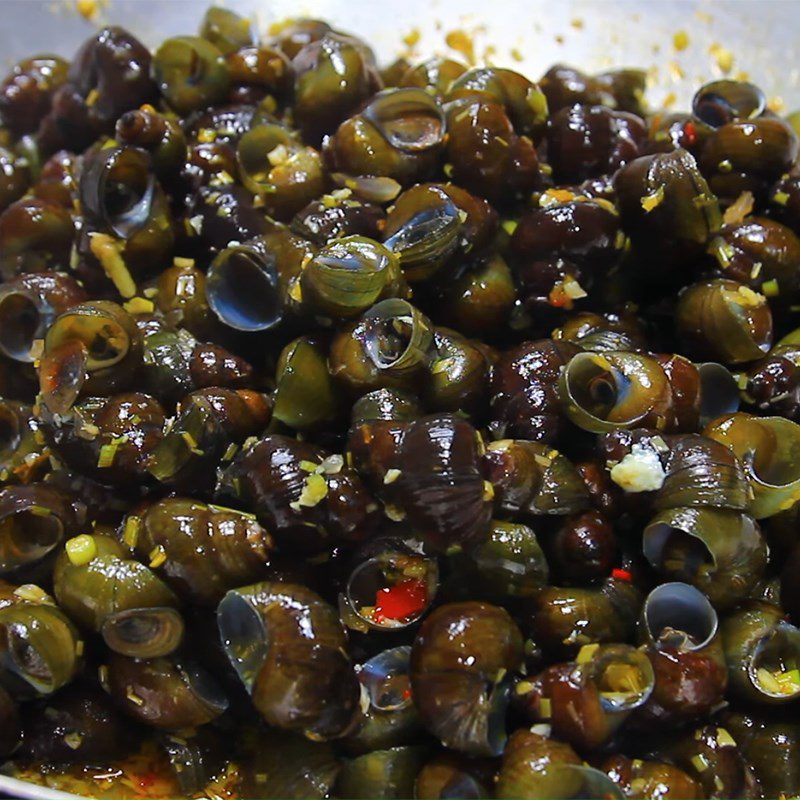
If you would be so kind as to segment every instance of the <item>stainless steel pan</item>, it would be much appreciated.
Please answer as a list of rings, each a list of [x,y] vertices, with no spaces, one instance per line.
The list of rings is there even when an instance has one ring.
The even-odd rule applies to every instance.
[[[673,0],[666,2],[642,0],[379,0],[230,0],[224,5],[254,17],[261,32],[272,22],[290,16],[316,16],[367,38],[384,59],[409,49],[402,39],[412,32],[420,33],[412,55],[420,56],[447,51],[446,33],[459,29],[471,35],[478,59],[517,69],[534,77],[558,61],[591,70],[620,66],[648,67],[652,85],[648,95],[655,106],[673,94],[676,108],[686,107],[697,84],[722,75],[726,50],[733,56],[732,75],[746,74],[772,98],[781,100],[786,111],[800,108],[800,0]],[[3,69],[19,58],[38,52],[55,52],[69,57],[96,26],[113,21],[130,29],[151,46],[170,35],[194,32],[207,5],[203,0],[113,0],[101,6],[97,18],[89,22],[77,12],[75,0],[0,0],[0,62]],[[0,793],[27,800],[69,800],[75,796],[0,776]],[[688,33],[688,44],[684,50],[675,49],[675,33]]]
[[[491,60],[498,65],[514,67],[534,77],[555,62],[564,62],[592,70],[616,66],[641,66],[653,69],[651,97],[656,104],[672,92],[684,108],[697,84],[722,74],[712,50],[727,49],[733,56],[732,74],[745,73],[771,97],[781,97],[789,111],[800,106],[800,1],[792,0],[584,0],[227,0],[224,5],[255,17],[261,31],[276,19],[304,15],[317,16],[369,39],[384,59],[404,49],[403,37],[415,29],[420,33],[416,53],[446,52],[445,33],[457,29],[475,34],[476,54],[481,59],[492,45]],[[77,13],[75,0],[0,0],[0,61],[10,62],[35,52],[54,51],[69,57],[97,25],[113,21],[130,29],[152,46],[168,35],[193,32],[208,2],[203,0],[99,0],[100,12],[94,22],[87,21]],[[688,33],[688,47],[678,52],[672,39],[679,30]]]

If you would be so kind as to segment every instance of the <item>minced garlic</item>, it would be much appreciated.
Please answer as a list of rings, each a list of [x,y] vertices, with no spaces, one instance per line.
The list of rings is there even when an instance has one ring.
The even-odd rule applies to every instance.
[[[615,483],[627,492],[634,493],[649,491],[656,491],[662,487],[666,476],[662,464],[655,451],[640,444],[634,444],[629,454],[625,455],[623,459],[610,470],[610,477]]]

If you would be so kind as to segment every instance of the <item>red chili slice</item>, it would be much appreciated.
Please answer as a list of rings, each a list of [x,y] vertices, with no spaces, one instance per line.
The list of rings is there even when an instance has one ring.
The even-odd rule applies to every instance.
[[[378,623],[388,620],[404,621],[417,615],[424,609],[428,602],[427,587],[422,579],[409,579],[396,584],[395,586],[381,589],[376,593],[374,619]]]

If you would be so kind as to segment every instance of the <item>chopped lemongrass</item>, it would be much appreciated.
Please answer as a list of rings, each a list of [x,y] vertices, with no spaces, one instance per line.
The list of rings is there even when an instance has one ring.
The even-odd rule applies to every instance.
[[[66,542],[65,549],[69,560],[73,565],[78,566],[86,565],[92,561],[97,554],[97,546],[93,537],[87,534],[83,534],[70,539]]]
[[[154,312],[154,305],[152,301],[144,298],[136,296],[122,305],[130,314],[148,314]]]
[[[538,708],[538,712],[540,717],[544,719],[549,719],[552,715],[552,709],[551,700],[546,697],[542,697],[539,701]]]
[[[401,476],[402,472],[400,469],[394,468],[389,468],[384,476],[383,483],[388,485],[393,483]]]
[[[273,167],[279,166],[287,163],[291,155],[290,151],[285,144],[280,144],[267,153],[267,159]]]
[[[69,732],[63,736],[63,740],[68,747],[73,750],[77,750],[81,745],[83,741],[83,735],[76,731]]]
[[[770,671],[762,667],[757,669],[756,674],[756,678],[761,687],[771,693],[778,694],[782,693],[781,686]]]
[[[777,297],[780,293],[780,289],[778,281],[775,279],[771,279],[762,283],[761,290],[764,296],[769,297]]]
[[[716,237],[710,244],[707,251],[714,256],[719,264],[721,269],[727,269],[730,265],[735,254],[733,246],[720,237]]]
[[[118,445],[114,444],[107,444],[100,447],[97,463],[97,468],[107,468],[113,465]]]
[[[642,207],[646,213],[650,213],[654,209],[663,202],[665,194],[665,189],[663,183],[653,192],[643,197],[640,202]]]
[[[786,671],[770,671],[762,667],[757,669],[756,674],[758,681],[764,689],[773,694],[790,695],[800,692],[800,671],[793,669]]]
[[[576,663],[581,664],[587,663],[594,658],[599,648],[599,644],[595,643],[592,644],[584,645],[579,651],[575,659]]]
[[[664,453],[668,452],[669,448],[664,439],[660,436],[653,436],[650,441],[653,446],[657,452]]]
[[[602,679],[603,686],[607,687],[608,691],[603,690],[603,694],[619,694],[625,696],[639,693],[644,689],[641,672],[635,665],[618,662],[613,662],[607,666],[603,672]]]
[[[30,349],[29,354],[30,358],[36,361],[40,360],[44,350],[44,339],[38,338],[33,341]]]
[[[567,276],[562,282],[562,288],[567,297],[573,300],[585,298],[588,294],[576,279],[571,276]]]
[[[125,243],[105,233],[91,232],[89,236],[89,244],[92,254],[97,258],[106,274],[122,297],[127,299],[132,297],[136,294],[137,288],[121,254]]]
[[[98,668],[98,678],[101,686],[107,693],[109,690],[108,669],[107,665],[102,664]]]
[[[51,513],[50,509],[43,506],[37,504],[33,504],[27,509],[30,513],[36,516],[43,517],[48,517]]]
[[[717,728],[716,739],[717,744],[724,746],[732,746],[734,747],[738,745],[735,740],[728,731],[724,728]]]
[[[53,600],[42,588],[35,584],[28,583],[20,585],[14,589],[13,594],[17,597],[27,602],[42,604],[52,604]]]
[[[431,374],[435,375],[447,371],[456,365],[456,359],[453,357],[446,357],[441,359],[437,359],[432,362],[430,369]]]
[[[163,546],[157,545],[149,554],[149,566],[154,569],[163,565],[167,560],[167,555]]]
[[[84,422],[81,429],[82,432],[86,433],[89,438],[96,438],[100,433],[99,427],[91,423]]]
[[[130,515],[126,520],[123,532],[123,540],[126,545],[132,549],[135,548],[138,540],[139,531],[141,526],[141,520],[138,516]]]
[[[185,430],[180,432],[180,436],[185,442],[190,450],[196,450],[198,444],[196,440],[190,432]]]
[[[128,686],[126,689],[126,696],[128,700],[138,706],[144,706],[144,700],[136,694],[132,686]]]
[[[763,305],[766,301],[765,295],[758,293],[746,286],[741,286],[734,292],[728,292],[731,296],[733,301],[744,307],[757,307]]]
[[[384,514],[391,520],[397,522],[403,521],[405,519],[406,515],[405,511],[400,507],[390,503],[386,503],[384,506]]]
[[[250,512],[246,512],[241,510],[217,504],[208,503],[208,508],[213,511],[219,513],[228,513],[240,516],[252,520],[256,520],[256,515]]]
[[[709,763],[706,757],[702,754],[696,754],[690,759],[692,764],[696,768],[698,772],[703,772],[708,769]]]
[[[606,691],[604,690],[600,692],[600,696],[604,699],[612,702],[619,703],[625,702],[625,701],[630,699],[633,692],[629,691]]]

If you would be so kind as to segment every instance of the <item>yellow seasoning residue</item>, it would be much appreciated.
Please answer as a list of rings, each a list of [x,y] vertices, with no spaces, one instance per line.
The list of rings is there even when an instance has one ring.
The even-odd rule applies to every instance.
[[[690,40],[688,33],[684,30],[678,30],[673,36],[673,46],[676,51],[684,51],[689,46]]]
[[[101,0],[75,0],[75,8],[79,15],[88,21],[94,21],[98,16],[101,6],[106,4]]]
[[[445,41],[448,47],[462,55],[470,65],[474,65],[476,62],[474,42],[471,36],[461,29],[456,29],[446,33],[445,37]]]
[[[420,30],[415,27],[409,33],[402,37],[403,43],[409,48],[414,48],[419,42],[421,37]]]
[[[326,497],[328,491],[328,487],[324,477],[318,474],[311,474],[306,478],[299,498],[297,502],[300,506],[313,507]]]
[[[670,61],[667,66],[670,77],[673,82],[679,82],[685,78],[685,72],[683,68],[675,61]]]
[[[767,104],[768,109],[774,113],[780,114],[785,110],[786,106],[784,99],[778,95],[773,95],[768,99]]]
[[[732,52],[718,43],[713,43],[708,50],[709,53],[713,58],[718,68],[722,73],[727,74],[732,71],[734,64],[734,57]]]

